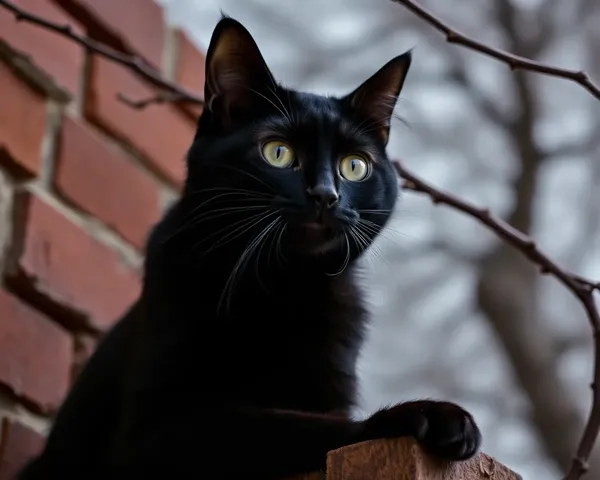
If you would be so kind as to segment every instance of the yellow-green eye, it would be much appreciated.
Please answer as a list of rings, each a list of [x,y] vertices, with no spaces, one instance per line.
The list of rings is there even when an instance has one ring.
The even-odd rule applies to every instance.
[[[285,143],[281,141],[270,141],[263,145],[262,152],[263,156],[268,163],[275,167],[282,168],[290,167],[294,162],[294,154],[291,148]]]
[[[340,172],[343,177],[350,181],[354,181],[355,182],[360,181],[367,177],[369,170],[369,164],[364,158],[358,155],[350,155],[342,159],[340,165]]]

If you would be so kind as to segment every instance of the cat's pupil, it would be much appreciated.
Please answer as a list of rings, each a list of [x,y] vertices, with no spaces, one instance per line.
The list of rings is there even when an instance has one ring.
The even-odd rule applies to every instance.
[[[277,159],[281,159],[284,153],[284,147],[282,146],[278,146],[276,151],[276,155]]]
[[[357,169],[358,163],[358,161],[354,159],[351,161],[351,165],[352,171],[354,171],[356,167]]]

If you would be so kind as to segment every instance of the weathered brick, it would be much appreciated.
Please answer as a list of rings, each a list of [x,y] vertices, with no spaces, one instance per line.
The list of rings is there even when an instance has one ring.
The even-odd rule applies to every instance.
[[[73,340],[69,333],[46,317],[6,292],[0,290],[0,363],[0,383],[17,397],[25,401],[39,412],[45,413],[55,410],[61,403],[70,385],[70,375],[73,356]]]
[[[112,325],[136,297],[139,293],[139,278],[136,271],[124,265],[116,252],[99,243],[84,230],[70,221],[45,202],[28,193],[20,193],[15,200],[17,206],[15,224],[19,226],[15,240],[18,256],[8,274],[11,285],[25,296],[30,295],[33,300],[58,306],[88,319],[88,325],[99,330],[105,329]]]
[[[165,27],[162,8],[152,0],[54,0],[86,26],[91,36],[110,44],[118,46],[128,51],[133,51],[143,56],[156,67],[161,67],[163,43],[165,32]]]
[[[0,33],[2,40],[8,43],[10,48],[27,55],[32,63],[46,73],[58,84],[72,94],[76,94],[79,90],[85,55],[83,49],[72,41],[58,34],[28,23],[15,21],[14,16],[5,9],[0,9]],[[69,25],[77,34],[82,32],[81,26],[70,16],[50,0],[12,0],[16,5],[48,20],[63,25]]]
[[[45,442],[44,437],[25,426],[20,423],[7,419],[3,419],[1,426],[0,443],[0,480],[14,480],[17,473],[25,464],[30,458],[38,454],[42,449]]]
[[[0,109],[0,164],[8,168],[12,174],[18,177],[31,177],[39,174],[41,167],[41,150],[45,133],[47,113],[45,98],[38,92],[33,89],[13,72],[8,65],[0,62],[0,89],[2,97],[2,105]]]
[[[138,247],[143,247],[150,228],[157,220],[160,214],[160,203],[158,187],[143,170],[135,166],[129,158],[81,122],[64,116],[60,139],[59,153],[57,159],[55,185],[58,191],[71,202],[100,219]]]
[[[205,56],[192,42],[184,31],[177,29],[175,33],[178,51],[177,57],[178,57],[176,69],[176,80],[187,89],[203,98],[204,90],[205,68]],[[202,106],[192,105],[185,107],[199,117],[202,111]]]
[[[92,61],[92,71],[86,104],[86,116],[88,120],[106,130],[115,136],[129,143],[141,152],[155,170],[175,185],[180,185],[185,176],[185,156],[195,132],[195,123],[176,107],[169,104],[152,104],[141,110],[134,109],[115,98],[120,92],[136,99],[152,97],[156,92],[141,82],[121,66],[95,56]]]

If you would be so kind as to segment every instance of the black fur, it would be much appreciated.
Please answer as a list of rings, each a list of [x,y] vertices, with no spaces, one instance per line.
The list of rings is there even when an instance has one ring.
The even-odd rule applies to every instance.
[[[477,451],[481,436],[471,416],[455,404],[427,401],[411,402],[380,411],[362,423],[348,418],[356,393],[355,365],[368,315],[356,279],[355,261],[385,226],[397,200],[398,180],[385,152],[392,111],[410,65],[410,53],[396,57],[345,98],[332,98],[297,92],[276,84],[249,32],[235,20],[224,17],[216,28],[207,54],[205,107],[189,155],[185,192],[154,230],[148,241],[143,292],[135,306],[105,339],[84,370],[58,416],[45,451],[22,472],[20,479],[65,478],[195,478],[198,472],[214,471],[217,479],[243,474],[266,480],[324,468],[327,451],[366,439],[412,435],[433,453],[452,459],[466,459]],[[270,141],[280,141],[294,152],[294,161],[285,168],[269,164],[262,149]],[[368,175],[359,182],[344,178],[340,160],[347,155],[360,155],[352,169],[368,164]]]

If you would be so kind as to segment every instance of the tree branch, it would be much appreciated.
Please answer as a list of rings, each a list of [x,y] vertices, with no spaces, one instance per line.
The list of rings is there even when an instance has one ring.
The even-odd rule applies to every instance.
[[[399,175],[405,180],[401,187],[415,192],[427,194],[434,204],[444,204],[464,213],[476,219],[488,227],[504,240],[522,252],[527,258],[540,267],[541,273],[553,275],[579,298],[584,297],[596,290],[600,291],[600,283],[565,270],[560,267],[538,248],[535,241],[492,213],[487,209],[478,207],[451,194],[437,189],[404,168],[400,161],[394,160],[394,166]],[[591,323],[600,331],[600,315],[592,303],[593,314]]]
[[[597,437],[600,432],[600,315],[594,297],[594,291],[600,291],[600,283],[582,277],[559,266],[537,247],[536,242],[530,237],[515,229],[509,224],[486,209],[479,208],[448,193],[438,190],[404,168],[400,162],[396,161],[394,165],[398,173],[405,181],[403,187],[416,192],[427,194],[435,204],[444,204],[471,216],[487,226],[506,242],[514,247],[533,263],[539,266],[542,274],[551,274],[579,299],[587,315],[594,337],[595,362],[593,382],[591,386],[593,394],[592,405],[585,428],[570,469],[564,480],[578,480],[589,468],[588,462]]]
[[[21,8],[7,0],[0,0],[0,5],[13,14],[17,22],[25,22],[56,33],[70,39],[88,51],[99,55],[130,69],[136,75],[165,91],[176,95],[179,101],[185,101],[187,103],[203,105],[203,100],[195,94],[176,83],[166,79],[160,72],[151,66],[142,57],[121,52],[89,37],[75,33],[70,25],[63,25],[50,21]],[[162,98],[160,93],[155,98],[141,101],[128,101],[126,96],[120,95],[120,100],[140,110],[151,103],[162,103],[169,100],[158,101],[157,99]]]
[[[152,104],[173,103],[188,103],[190,99],[178,93],[162,91],[154,95],[143,99],[135,100],[124,94],[120,93],[117,94],[117,98],[122,102],[134,109],[141,110]]]
[[[511,70],[524,70],[566,79],[579,84],[595,97],[600,100],[600,87],[591,80],[585,71],[580,71],[560,68],[552,65],[540,63],[487,45],[471,38],[463,34],[449,26],[436,16],[417,3],[412,0],[390,0],[393,2],[402,5],[445,35],[448,43],[453,43],[478,52],[507,64]]]

